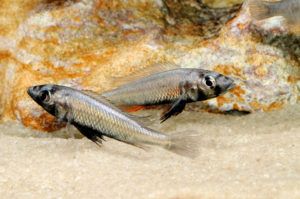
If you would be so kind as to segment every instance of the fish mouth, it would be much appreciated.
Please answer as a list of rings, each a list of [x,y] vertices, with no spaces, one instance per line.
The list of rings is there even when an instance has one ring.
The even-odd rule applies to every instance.
[[[27,90],[27,94],[31,96],[33,95],[33,86],[29,87]]]
[[[226,89],[227,91],[231,90],[236,87],[236,84],[234,83],[230,84]]]
[[[37,95],[38,94],[36,90],[36,86],[32,86],[27,89],[27,93],[31,98],[35,100]]]
[[[31,97],[34,97],[32,96],[33,94],[33,87],[29,87],[27,90],[27,94]]]

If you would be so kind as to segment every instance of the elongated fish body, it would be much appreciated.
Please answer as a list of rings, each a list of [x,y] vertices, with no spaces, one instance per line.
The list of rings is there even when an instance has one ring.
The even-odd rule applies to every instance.
[[[117,104],[136,105],[153,105],[165,103],[170,103],[174,101],[180,97],[180,82],[186,82],[191,71],[187,70],[177,70],[173,71],[168,71],[158,74],[149,76],[129,83],[121,86],[118,88],[101,94],[105,97],[110,101]]]
[[[284,18],[288,24],[299,24],[300,22],[300,1],[298,0],[284,0],[273,2],[269,2],[262,0],[249,0],[248,3],[250,11],[251,14],[253,18],[257,20],[261,20],[276,16],[280,16],[284,17]]]
[[[182,68],[167,71],[155,74],[136,80],[120,86],[120,87],[113,90],[102,93],[103,96],[113,103],[124,105],[155,105],[168,103],[172,103],[174,105],[165,114],[161,119],[164,121],[172,115],[179,114],[184,108],[186,103],[206,100],[220,95],[235,87],[234,81],[230,78],[213,71],[191,68]]]
[[[27,92],[32,98],[48,112],[56,117],[72,124],[85,136],[96,143],[101,143],[102,135],[107,136],[129,144],[136,145],[144,144],[157,145],[175,152],[181,153],[178,148],[185,149],[182,146],[178,147],[176,146],[180,141],[169,135],[161,133],[146,127],[140,122],[138,117],[125,113],[107,101],[101,96],[89,91],[80,91],[68,87],[50,84],[48,85],[42,85],[30,87]]]

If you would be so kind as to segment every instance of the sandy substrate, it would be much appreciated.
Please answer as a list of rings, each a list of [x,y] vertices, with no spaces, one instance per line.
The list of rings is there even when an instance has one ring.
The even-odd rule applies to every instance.
[[[196,132],[198,136],[200,153],[196,159],[185,158],[156,147],[147,151],[109,139],[101,148],[85,138],[75,134],[75,139],[68,136],[64,130],[53,134],[48,134],[28,129],[19,124],[12,122],[0,125],[0,198],[146,198],[291,198],[300,198],[300,106],[292,106],[279,111],[266,113],[257,113],[245,116],[234,116],[193,112],[185,112],[161,125],[157,123],[151,127],[167,133],[178,132]]]

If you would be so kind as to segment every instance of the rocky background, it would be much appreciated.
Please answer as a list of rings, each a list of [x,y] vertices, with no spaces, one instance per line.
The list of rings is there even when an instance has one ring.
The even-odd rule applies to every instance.
[[[59,0],[32,0],[20,1],[2,0],[0,8],[0,121],[17,120],[32,128],[52,131],[62,127],[56,124],[55,118],[49,115],[27,96],[26,90],[31,85],[53,83],[93,90],[100,93],[107,90],[112,89],[111,76],[126,76],[133,72],[161,62],[173,62],[183,67],[197,67],[213,70],[232,77],[237,82],[237,87],[225,95],[205,102],[189,105],[186,109],[197,111],[203,109],[215,112],[241,112],[268,111],[282,108],[288,104],[294,104],[299,101],[300,79],[299,65],[300,61],[300,37],[281,25],[279,20],[269,20],[261,22],[252,21],[246,4],[241,7],[241,1],[181,0],[153,0],[145,1],[139,0],[113,1],[97,0],[71,0],[67,1]]]

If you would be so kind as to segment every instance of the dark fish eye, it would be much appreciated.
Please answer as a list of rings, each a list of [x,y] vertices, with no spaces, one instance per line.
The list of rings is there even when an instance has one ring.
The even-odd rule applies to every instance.
[[[215,82],[214,78],[210,76],[206,76],[205,78],[205,82],[206,86],[211,87],[211,88],[215,87]]]
[[[206,79],[206,85],[210,87],[211,86],[213,85],[212,81],[208,79],[207,81]]]
[[[45,102],[49,101],[50,98],[49,93],[48,91],[42,91],[39,95],[40,100]]]

